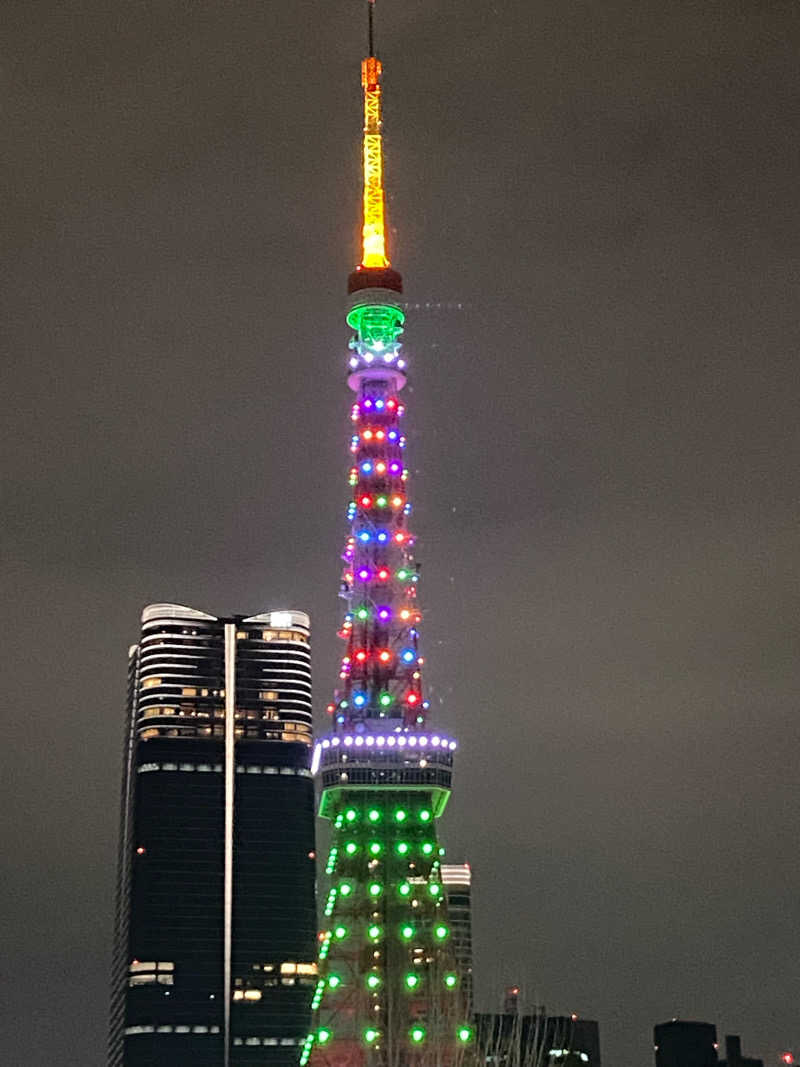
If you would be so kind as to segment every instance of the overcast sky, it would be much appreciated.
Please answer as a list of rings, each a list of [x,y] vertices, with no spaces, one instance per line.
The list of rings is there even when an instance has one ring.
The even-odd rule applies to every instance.
[[[798,157],[800,9],[794,0],[653,0],[378,0],[377,38],[383,60],[393,262],[404,273],[409,302],[441,306],[409,313],[406,351],[414,371],[407,398],[428,689],[437,721],[461,739],[456,789],[441,829],[451,858],[472,862],[478,1005],[496,1008],[504,983],[521,983],[528,1003],[599,1019],[608,1067],[651,1067],[653,1024],[675,1016],[712,1021],[774,1066],[781,1049],[800,1049],[798,610]],[[347,501],[346,276],[358,257],[361,2],[4,0],[0,83],[5,441],[3,868],[1,1063],[21,1067],[104,1064],[126,661],[144,603],[168,599],[222,614],[289,606],[310,611],[314,627],[316,708],[322,712],[336,680],[339,560]]]

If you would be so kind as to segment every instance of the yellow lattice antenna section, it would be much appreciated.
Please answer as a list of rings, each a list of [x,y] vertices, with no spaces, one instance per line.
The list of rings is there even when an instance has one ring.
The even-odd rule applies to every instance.
[[[383,183],[383,161],[381,123],[381,97],[380,78],[382,71],[381,62],[374,56],[372,22],[374,0],[368,0],[369,24],[369,56],[362,61],[362,84],[364,96],[363,161],[363,217],[361,266],[367,268],[384,268],[389,266],[389,259],[386,253],[385,218],[385,201]]]

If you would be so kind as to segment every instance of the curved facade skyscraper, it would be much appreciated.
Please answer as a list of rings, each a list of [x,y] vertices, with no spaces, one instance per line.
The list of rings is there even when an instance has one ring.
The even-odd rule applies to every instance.
[[[316,983],[316,942],[313,786],[310,769],[311,687],[308,616],[286,610],[224,619],[178,605],[155,604],[143,611],[140,641],[130,651],[110,1050],[110,1067],[252,1064],[293,1067],[309,1025],[311,995]]]

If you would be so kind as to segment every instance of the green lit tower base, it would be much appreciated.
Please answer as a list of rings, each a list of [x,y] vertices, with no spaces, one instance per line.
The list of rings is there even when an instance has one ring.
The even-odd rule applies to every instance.
[[[300,1061],[311,1055],[315,1064],[355,1067],[362,1064],[456,1064],[472,1040],[472,1030],[466,1019],[461,984],[450,945],[450,928],[440,876],[441,849],[437,840],[435,821],[449,793],[453,743],[437,734],[356,734],[324,738],[321,759],[323,790],[321,813],[333,820],[332,844],[327,869],[332,881],[325,907],[326,927],[322,934],[318,987],[315,999],[317,1023]]]

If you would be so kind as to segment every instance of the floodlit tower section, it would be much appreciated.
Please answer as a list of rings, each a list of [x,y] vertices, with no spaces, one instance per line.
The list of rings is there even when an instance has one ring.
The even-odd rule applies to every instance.
[[[361,67],[365,117],[362,258],[347,282],[350,299],[347,321],[352,330],[347,381],[352,392],[348,520],[340,593],[347,604],[339,633],[344,645],[338,688],[328,708],[332,731],[315,745],[313,768],[321,776],[320,814],[333,824],[327,867],[330,883],[320,941],[319,976],[314,1000],[315,1024],[302,1052],[300,1067],[312,1059],[312,1067],[456,1067],[474,1038],[458,964],[442,873],[443,852],[435,828],[449,798],[455,741],[427,723],[429,706],[422,687],[415,537],[410,527],[403,394],[407,370],[400,343],[404,322],[401,275],[390,266],[385,229],[380,97],[381,66],[372,47],[372,2],[368,2],[371,47]]]

